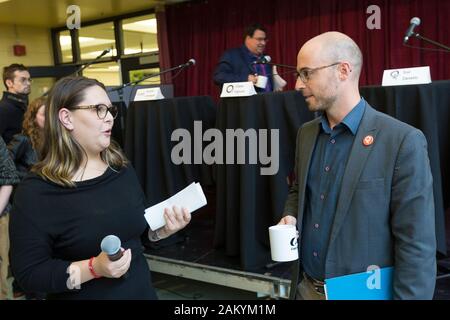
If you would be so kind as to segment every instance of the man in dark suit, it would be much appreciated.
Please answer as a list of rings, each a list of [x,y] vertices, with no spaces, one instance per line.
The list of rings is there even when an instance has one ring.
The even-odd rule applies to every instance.
[[[258,76],[263,76],[268,78],[267,84],[265,88],[254,87],[257,92],[269,92],[273,91],[273,77],[271,65],[260,63],[255,63],[262,61],[267,41],[267,33],[265,28],[257,23],[246,28],[244,39],[244,45],[238,48],[229,49],[222,55],[214,73],[214,82],[221,86],[225,83],[250,81],[257,85]]]
[[[307,41],[300,51],[297,59],[298,79],[295,87],[303,94],[310,111],[321,112],[321,116],[299,128],[297,139],[295,167],[296,180],[290,190],[281,224],[292,224],[298,227],[300,257],[296,274],[300,281],[295,291],[298,299],[324,299],[323,279],[368,271],[370,266],[385,267],[394,266],[393,287],[393,298],[398,299],[432,299],[434,290],[436,273],[436,247],[432,179],[427,150],[427,142],[421,131],[373,109],[359,94],[358,84],[362,63],[362,54],[355,42],[346,35],[336,32],[327,32]]]
[[[3,138],[6,144],[10,142],[14,134],[20,133],[22,130],[22,125],[24,114],[28,104],[28,96],[31,90],[31,81],[30,74],[25,66],[21,64],[11,64],[10,66],[4,67],[3,74],[3,82],[7,91],[3,92],[3,96],[0,102],[0,134]]]

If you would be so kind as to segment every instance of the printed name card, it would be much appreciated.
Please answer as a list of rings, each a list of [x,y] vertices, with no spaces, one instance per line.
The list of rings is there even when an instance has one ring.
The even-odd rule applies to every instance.
[[[134,101],[143,101],[160,100],[165,99],[159,87],[155,87],[153,88],[146,88],[138,89],[135,96]]]
[[[383,74],[382,86],[410,85],[417,84],[426,84],[431,83],[430,66],[425,67],[405,68],[399,69],[395,69],[385,70]]]
[[[232,83],[225,83],[222,88],[222,91],[220,97],[245,97],[249,96],[256,95],[256,92],[254,86],[252,82],[234,82]]]

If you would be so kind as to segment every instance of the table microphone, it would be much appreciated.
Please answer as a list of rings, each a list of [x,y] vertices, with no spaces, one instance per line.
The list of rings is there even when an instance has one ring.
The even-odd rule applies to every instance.
[[[121,241],[117,236],[113,235],[109,235],[105,237],[104,237],[102,241],[101,242],[101,250],[107,254],[110,261],[116,261],[120,259],[123,255],[123,253],[121,249]],[[128,269],[127,272],[123,275],[124,279],[128,277]]]
[[[405,34],[403,42],[406,44],[410,37],[414,35],[414,28],[420,25],[421,21],[418,17],[413,17],[410,21],[410,25],[407,30]]]

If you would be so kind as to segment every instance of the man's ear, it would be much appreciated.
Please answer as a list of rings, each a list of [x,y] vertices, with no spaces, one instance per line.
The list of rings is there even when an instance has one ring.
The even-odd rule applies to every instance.
[[[74,128],[72,115],[71,111],[66,108],[61,108],[58,113],[59,120],[62,124],[67,130],[72,131]]]
[[[339,76],[341,80],[345,80],[349,78],[350,77],[352,72],[352,68],[350,64],[348,62],[344,62],[339,65]]]
[[[5,81],[7,89],[8,90],[13,87],[14,84],[12,80],[10,79],[6,79]]]

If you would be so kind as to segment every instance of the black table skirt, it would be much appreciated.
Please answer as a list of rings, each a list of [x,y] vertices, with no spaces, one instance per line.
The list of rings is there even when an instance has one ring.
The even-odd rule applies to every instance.
[[[203,131],[215,126],[216,106],[210,97],[203,96],[201,97],[184,97],[154,101],[132,102],[128,110],[127,121],[125,151],[128,158],[132,163],[145,193],[149,206],[164,200],[193,182],[200,182],[202,186],[213,184],[213,167],[203,164],[187,164],[175,165],[171,160],[171,152],[177,141],[171,141],[171,136],[173,131],[180,128],[187,129],[194,138],[194,121],[202,121]],[[191,150],[192,158],[194,150]]]
[[[165,199],[195,180],[206,186],[216,182],[217,200],[214,245],[224,250],[226,254],[239,257],[242,270],[258,270],[270,261],[268,227],[279,221],[288,192],[287,176],[293,172],[296,135],[299,127],[304,123],[313,119],[314,115],[308,111],[302,96],[298,92],[290,91],[282,93],[269,93],[251,97],[221,99],[217,108],[210,97],[187,97],[148,102],[134,102],[128,110],[125,149],[136,170],[139,179],[150,204],[154,204]],[[422,130],[427,138],[431,167],[434,179],[434,191],[436,214],[436,233],[439,252],[446,254],[445,216],[444,209],[450,207],[450,161],[449,157],[450,81],[439,81],[429,85],[389,87],[361,87],[361,95],[375,108]],[[191,165],[174,165],[170,159],[171,150],[178,142],[171,142],[171,133],[178,128],[185,128],[192,134],[195,120],[202,121],[203,131],[216,126],[225,135],[225,129],[278,129],[280,137],[279,168],[277,175],[265,176],[260,174],[261,165],[222,164],[211,166],[205,164]]]
[[[270,261],[270,255],[268,233],[268,227],[278,222],[281,217],[288,191],[287,177],[293,172],[297,129],[305,122],[313,119],[313,114],[307,110],[303,97],[297,92],[263,94],[251,97],[222,99],[219,103],[216,127],[223,132],[227,129],[279,129],[279,169],[276,175],[260,175],[260,167],[266,167],[259,164],[227,165],[217,165],[217,200],[215,238],[215,247],[224,248],[228,255],[240,255],[241,267],[245,270],[256,270]]]
[[[293,170],[296,135],[299,127],[304,123],[313,119],[313,113],[309,112],[302,96],[294,91],[282,93],[266,94],[245,98],[222,99],[219,103],[216,126],[223,131],[228,128],[280,129],[280,166],[278,174],[273,176],[261,176],[259,172],[261,165],[217,165],[217,208],[215,234],[215,245],[225,250],[227,254],[239,256],[242,269],[251,271],[258,269],[271,261],[268,234],[268,227],[278,222],[281,216],[288,190],[286,178]],[[429,85],[421,85],[390,87],[361,87],[361,95],[375,108],[422,130],[427,138],[431,168],[434,179],[434,191],[436,215],[436,231],[438,251],[446,255],[445,214],[444,208],[450,207],[450,195],[449,150],[450,81],[439,81]]]

